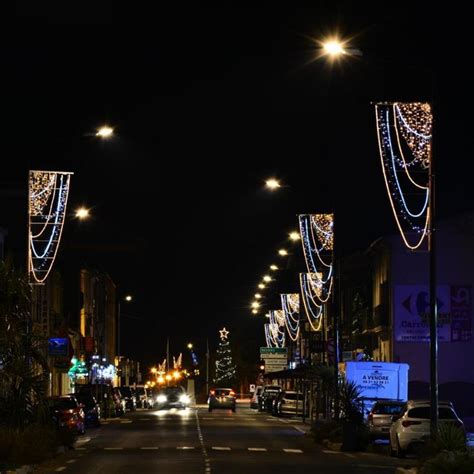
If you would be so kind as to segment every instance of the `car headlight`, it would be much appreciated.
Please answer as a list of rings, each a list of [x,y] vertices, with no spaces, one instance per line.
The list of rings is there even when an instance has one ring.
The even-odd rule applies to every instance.
[[[188,395],[184,394],[180,396],[179,401],[182,403],[186,404],[190,403],[190,399]]]
[[[157,402],[159,403],[163,403],[167,401],[167,397],[164,395],[159,395],[157,398]]]

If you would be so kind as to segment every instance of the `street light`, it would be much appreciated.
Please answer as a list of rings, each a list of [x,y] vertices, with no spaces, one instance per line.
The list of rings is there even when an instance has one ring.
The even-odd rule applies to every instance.
[[[282,256],[288,256],[288,251],[285,249],[279,249],[278,252],[279,255]]]
[[[263,277],[263,281],[267,282],[267,283],[272,281],[272,278],[268,275],[264,275]]]
[[[280,182],[277,180],[273,178],[266,180],[266,187],[273,191],[281,187]]]
[[[125,301],[130,302],[132,301],[133,297],[130,295],[126,295],[125,297]]]
[[[188,349],[191,350],[193,349],[193,344],[192,343],[188,343],[187,346]]]
[[[112,137],[114,133],[114,129],[106,125],[104,125],[97,130],[96,135],[98,137],[102,139],[107,139]]]
[[[430,304],[430,420],[430,429],[432,440],[437,435],[438,427],[438,411],[439,405],[438,382],[438,319],[437,296],[436,260],[435,189],[435,169],[433,157],[433,130],[431,130],[429,151],[427,159],[428,165],[428,204],[427,227],[429,262],[429,282]],[[325,55],[336,58],[346,54],[356,56],[363,56],[362,51],[356,48],[345,48],[346,42],[342,42],[336,39],[320,42]],[[431,99],[430,110],[433,125],[434,121],[432,109],[434,101],[435,79],[436,79],[434,70],[425,66],[415,67],[429,73],[431,81]],[[397,223],[403,236],[401,225]],[[405,245],[409,246],[405,240]],[[407,66],[414,67],[411,64]]]
[[[257,300],[262,298],[261,294],[260,293],[256,293],[254,296]]]
[[[289,234],[289,239],[295,242],[299,240],[300,240],[300,236],[299,232],[293,231]]]
[[[270,269],[273,271],[277,271],[279,269],[277,265],[272,264],[271,266],[270,264]]]
[[[84,207],[81,207],[77,209],[75,213],[75,217],[79,219],[79,220],[83,220],[89,218],[90,216],[89,211],[90,210]]]

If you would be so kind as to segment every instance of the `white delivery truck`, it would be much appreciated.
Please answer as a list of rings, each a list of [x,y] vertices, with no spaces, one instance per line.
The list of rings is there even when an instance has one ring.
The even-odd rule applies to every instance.
[[[361,396],[364,401],[364,411],[368,412],[377,400],[392,400],[407,401],[408,397],[408,377],[409,365],[401,363],[377,362],[369,361],[357,362],[348,360],[345,364],[345,377],[347,381],[353,382],[360,388]]]

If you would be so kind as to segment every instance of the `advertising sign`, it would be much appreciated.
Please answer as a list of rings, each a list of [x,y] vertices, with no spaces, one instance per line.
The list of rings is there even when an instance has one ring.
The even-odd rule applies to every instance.
[[[471,341],[472,337],[471,315],[472,313],[471,286],[451,286],[451,341],[456,342]]]
[[[51,356],[58,356],[67,357],[69,352],[69,345],[68,338],[49,338],[48,343],[48,354]]]
[[[379,399],[392,399],[406,401],[408,394],[408,372],[409,368],[408,364],[389,363],[379,362],[346,362],[346,379],[355,383],[360,389],[362,398]]]
[[[394,287],[394,326],[395,340],[398,342],[429,342],[430,337],[429,322],[430,313],[429,294],[429,290],[427,286],[421,285],[399,285]],[[439,285],[437,289],[438,321],[438,340],[441,342],[451,342],[451,288],[447,285]]]

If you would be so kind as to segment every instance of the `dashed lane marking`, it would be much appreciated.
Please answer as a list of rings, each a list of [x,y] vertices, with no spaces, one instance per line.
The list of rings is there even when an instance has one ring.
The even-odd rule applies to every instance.
[[[350,453],[342,452],[343,455],[350,458],[355,458],[355,455],[354,455]]]
[[[179,446],[175,449],[182,450],[194,450],[195,448],[196,447],[184,446]]]
[[[328,454],[340,454],[342,453],[338,451],[326,450],[322,450],[323,453]]]
[[[224,447],[215,446],[211,447],[212,450],[223,451],[229,451],[232,449],[229,447]]]
[[[84,447],[76,447],[75,450],[77,450],[80,451],[78,450],[84,451],[87,449]]]
[[[128,424],[132,423],[132,420],[124,420],[120,421],[120,424]]]
[[[66,460],[66,464],[71,464],[77,461],[75,459],[71,459],[67,461]]]
[[[88,437],[86,438],[81,438],[77,440],[76,444],[84,444],[92,440],[90,439],[92,438]]]
[[[123,447],[105,447],[104,450],[111,450],[109,451],[116,450],[123,450]]]
[[[142,447],[139,449],[144,450],[157,450],[160,448],[156,447]]]
[[[108,421],[101,421],[101,425],[107,425],[111,422]]]
[[[284,452],[289,453],[302,453],[304,452],[300,449],[291,449],[285,448],[287,449],[283,449]]]
[[[294,429],[303,434],[306,434],[306,432],[302,429],[296,426],[292,426]]]
[[[56,472],[60,472],[66,469],[66,466],[62,466],[60,467],[55,470]]]
[[[248,451],[262,452],[266,452],[268,450],[265,448],[248,448]]]

